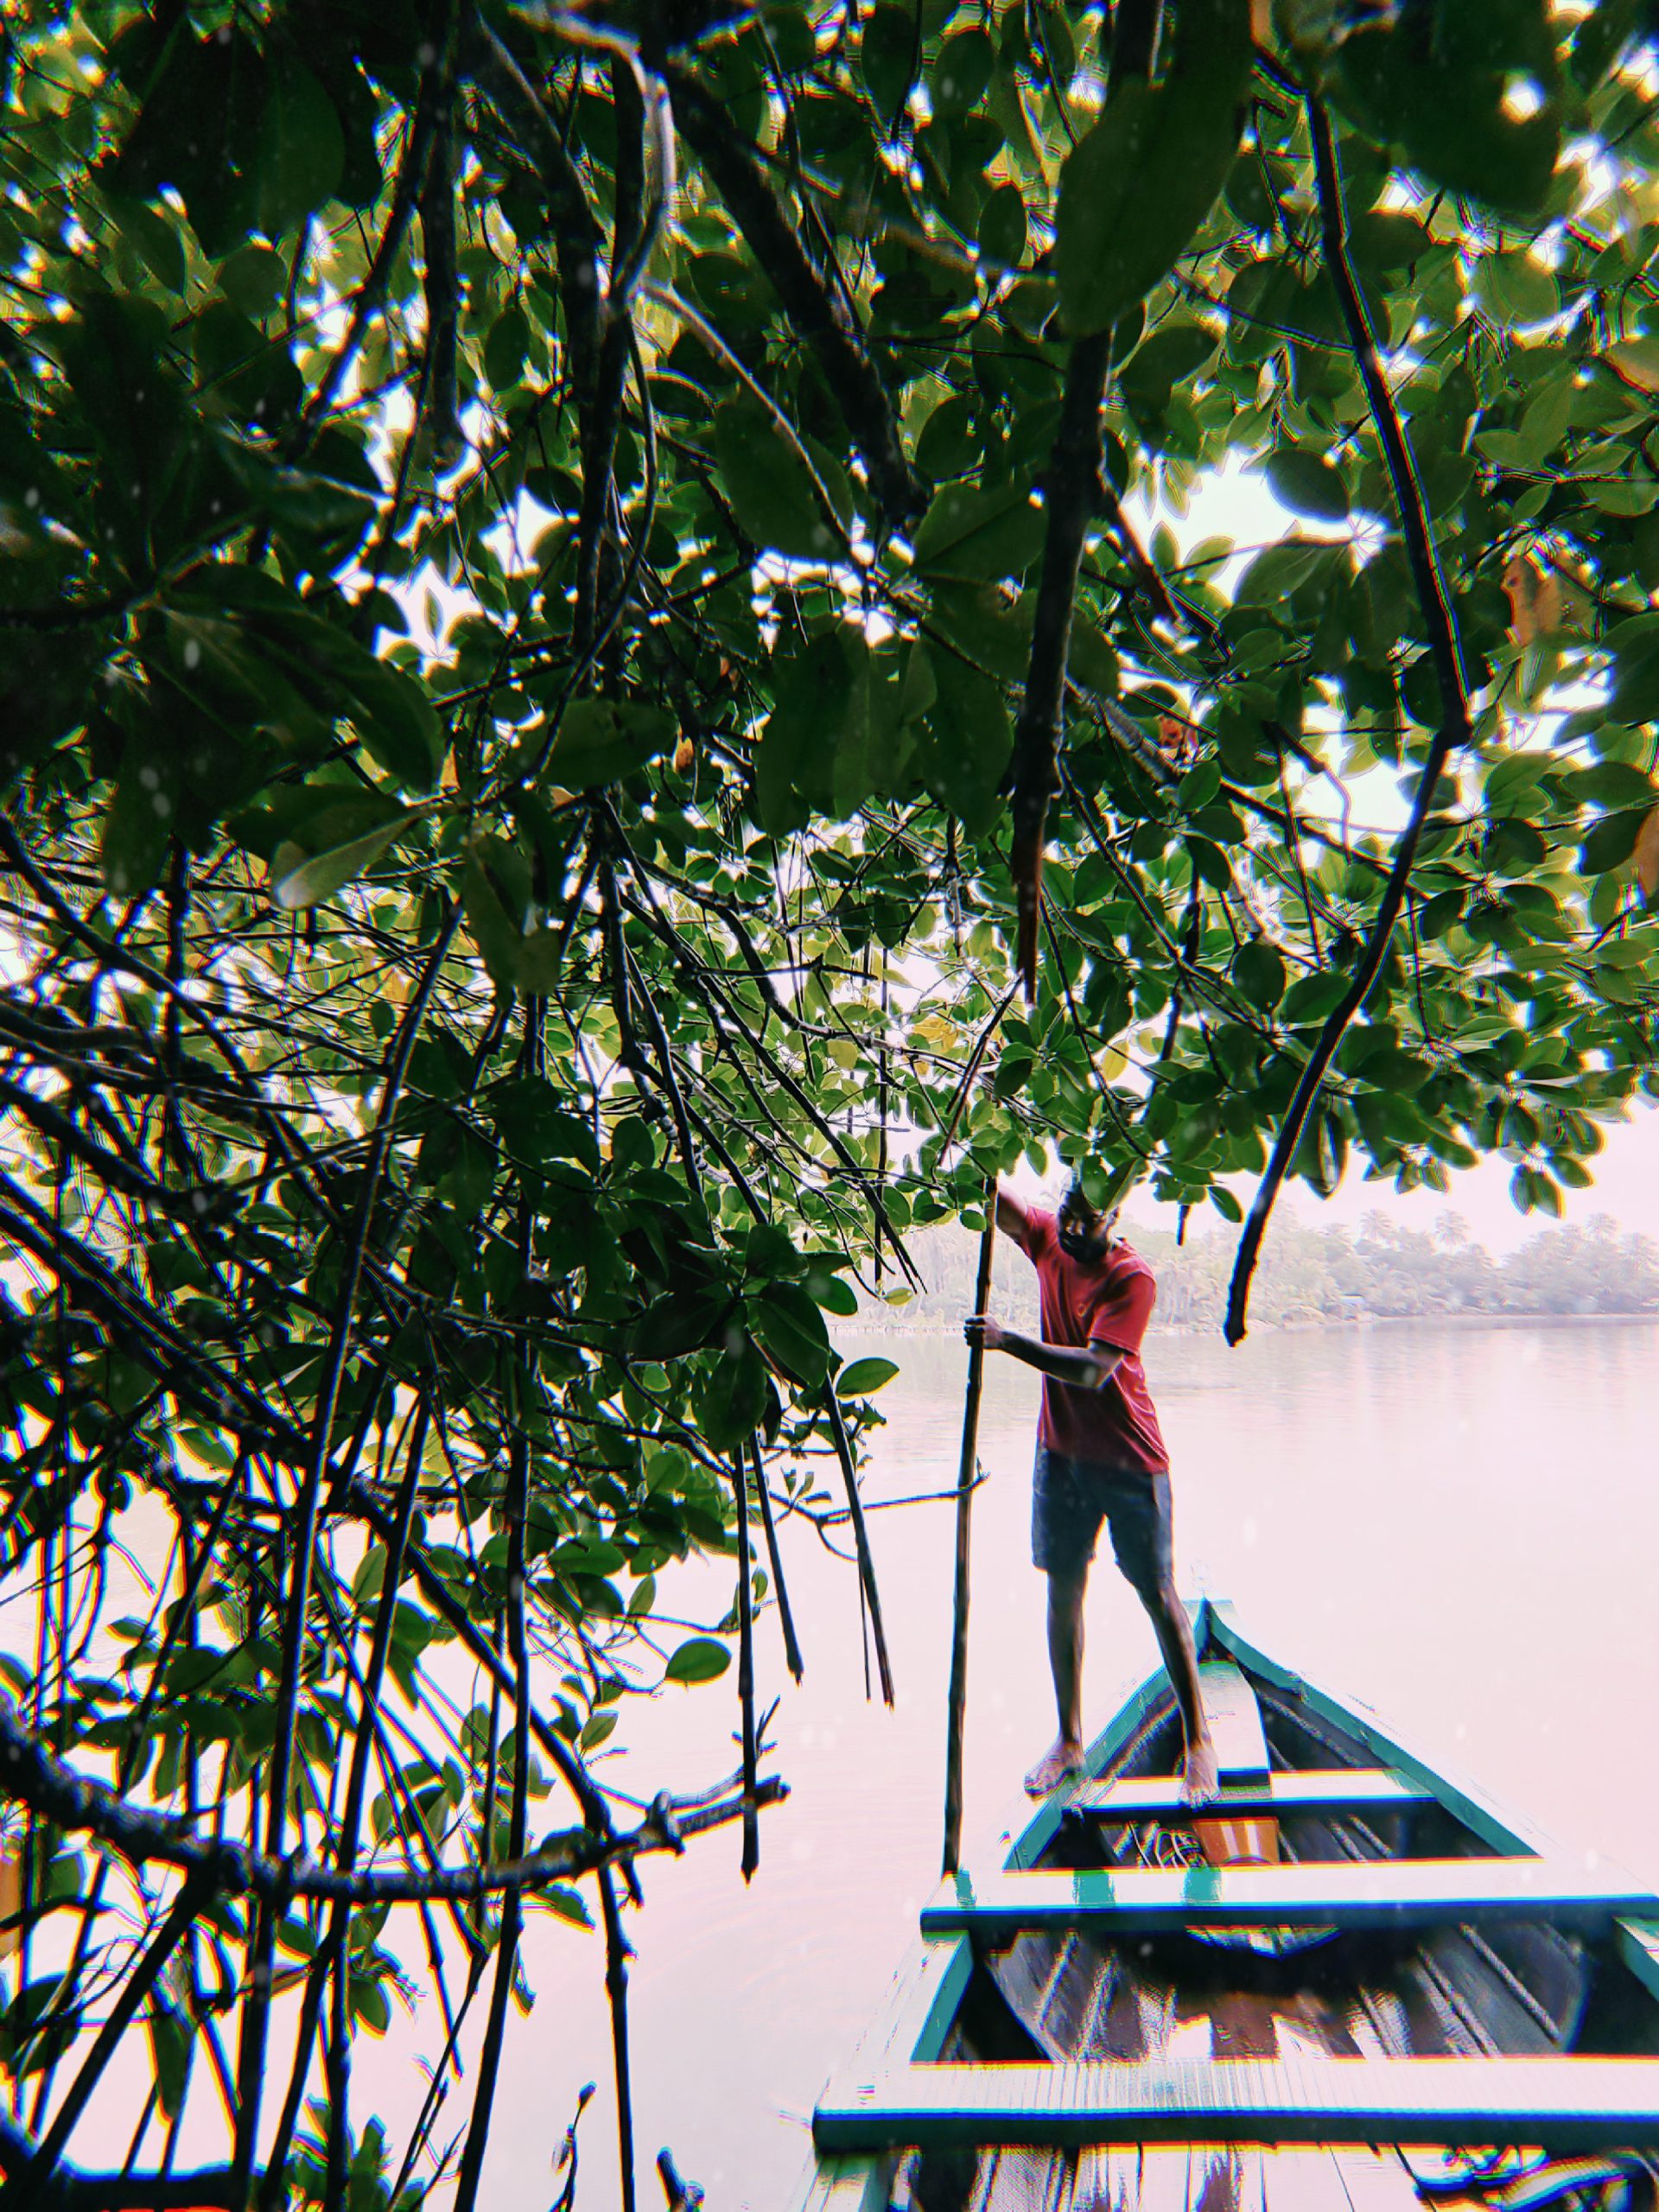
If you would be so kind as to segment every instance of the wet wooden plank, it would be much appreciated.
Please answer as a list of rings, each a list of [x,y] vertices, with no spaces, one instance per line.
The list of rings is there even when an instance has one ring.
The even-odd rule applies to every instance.
[[[1240,1669],[1230,1662],[1210,1661],[1199,1666],[1200,1693],[1217,1754],[1218,1771],[1223,1781],[1236,1780],[1257,1783],[1266,1780],[1270,1763],[1258,1704],[1255,1694]]]
[[[851,2063],[854,2069],[869,2074],[935,2060],[950,2029],[973,1967],[971,1948],[962,1938],[924,1939],[906,1958],[876,2015],[859,2041]],[[887,2212],[895,2162],[881,2149],[872,2156],[814,2158],[791,2201],[797,2212]]]
[[[814,2139],[820,2152],[868,2152],[901,2143],[927,2148],[1018,2144],[1069,2148],[1122,2143],[1490,2144],[1521,2140],[1554,2152],[1659,2144],[1659,2060],[1555,2057],[1166,2061],[1156,2063],[907,2067],[866,2080],[850,2074],[832,2085],[814,2115]]]
[[[1649,1920],[1620,1921],[1617,1933],[1617,1946],[1620,1957],[1650,1994],[1659,1997],[1659,1922]]]
[[[888,2212],[895,2162],[893,2155],[885,2151],[865,2156],[815,2158],[791,2202],[798,2212]]]
[[[1615,1917],[1659,1917],[1659,1900],[1649,1891],[1541,1859],[1526,1859],[1328,1862],[1257,1866],[1022,1872],[976,1878],[965,1871],[943,1885],[920,1916],[924,1934],[969,1933],[993,1941],[1019,1931],[1087,1927],[1097,1940],[1196,1926],[1317,1923],[1347,1928],[1395,1924],[1433,1925],[1506,1917],[1541,1917],[1574,1926],[1601,1927]]]
[[[852,2063],[868,2070],[885,2063],[923,2063],[937,2057],[952,2024],[972,1969],[972,1948],[954,1932],[931,1936],[925,1930],[923,1942],[905,1959],[885,2001],[857,2044]]]
[[[1259,1812],[1276,1814],[1312,1811],[1330,1815],[1398,1808],[1437,1802],[1430,1789],[1395,1770],[1379,1768],[1277,1771],[1261,1780],[1224,1785],[1220,1797],[1205,1811],[1220,1814]],[[1149,1777],[1084,1783],[1073,1789],[1069,1808],[1098,1819],[1137,1822],[1147,1819],[1185,1821],[1192,1815],[1180,1802],[1178,1783],[1174,1777]]]

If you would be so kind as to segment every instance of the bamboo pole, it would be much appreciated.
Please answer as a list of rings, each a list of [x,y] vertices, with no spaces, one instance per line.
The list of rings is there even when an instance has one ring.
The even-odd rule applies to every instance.
[[[958,1870],[961,1836],[969,1598],[969,1557],[972,1497],[977,1478],[977,1433],[984,1358],[982,1344],[970,1346],[957,1484],[952,1654],[949,1701],[943,1872],[948,1878]],[[995,1231],[995,1178],[987,1182],[974,1311],[982,1314],[988,1306]]]

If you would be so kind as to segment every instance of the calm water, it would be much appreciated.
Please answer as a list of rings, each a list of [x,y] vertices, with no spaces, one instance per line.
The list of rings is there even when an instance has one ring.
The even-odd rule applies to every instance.
[[[1175,1465],[1178,1567],[1184,1591],[1232,1598],[1248,1633],[1330,1688],[1374,1706],[1414,1747],[1545,1828],[1573,1858],[1611,1857],[1659,1878],[1659,1769],[1649,1739],[1659,1626],[1645,1569],[1659,1554],[1653,1407],[1659,1327],[1616,1325],[1577,1328],[1393,1328],[1252,1337],[1235,1353],[1214,1338],[1157,1338],[1147,1361]],[[774,1618],[761,1624],[766,1695],[785,1691],[773,1731],[791,1800],[763,1818],[761,1870],[744,1891],[735,1832],[703,1840],[682,1862],[650,1865],[632,1990],[642,2204],[658,2202],[648,2161],[665,2141],[715,2208],[776,2207],[788,2201],[806,2158],[811,2102],[880,1999],[938,1872],[952,1536],[951,1508],[941,1503],[874,1515],[873,1539],[900,1695],[896,1713],[864,1704],[855,1583],[798,1525],[786,1558],[808,1672],[802,1689],[788,1689]],[[990,1363],[980,1456],[992,1479],[976,1498],[964,1859],[986,1864],[1018,1808],[1019,1775],[1052,1734],[1039,1580],[1029,1567],[1026,1529],[1036,1379],[1007,1359]],[[583,2210],[615,2202],[599,1943],[538,1920],[531,1972],[541,2001],[515,2037],[488,2170],[497,2206],[537,2208],[548,2202],[548,2161],[581,2082],[597,2073],[602,2088],[582,2124]],[[871,1345],[901,1361],[869,1490],[874,1498],[944,1488],[953,1479],[966,1354],[933,1337]],[[731,1701],[719,1690],[664,1697],[650,1714],[638,1762],[641,1777],[705,1780],[730,1753]],[[1145,1618],[1108,1567],[1090,1591],[1088,1722],[1098,1726],[1157,1656]]]
[[[1573,1328],[1388,1328],[1252,1338],[1230,1354],[1217,1338],[1154,1338],[1147,1361],[1173,1459],[1181,1588],[1233,1599],[1247,1633],[1329,1689],[1373,1706],[1413,1747],[1549,1832],[1571,1858],[1611,1857],[1659,1879],[1659,1766],[1649,1738],[1659,1627],[1646,1569],[1659,1555],[1654,1411],[1659,1325],[1617,1324]],[[641,2208],[662,2203],[650,2162],[664,2142],[717,2212],[785,2206],[805,2164],[811,2103],[881,1998],[938,1872],[954,1515],[944,1503],[874,1513],[871,1529],[899,1696],[894,1713],[865,1702],[855,1581],[798,1521],[782,1532],[808,1676],[790,1687],[774,1614],[760,1623],[762,1701],[781,1692],[772,1760],[794,1794],[761,1820],[761,1869],[745,1891],[734,1827],[645,1865],[631,1993]],[[1039,1385],[1028,1370],[992,1360],[979,1449],[990,1479],[976,1497],[964,1863],[987,1865],[1022,1805],[1018,1778],[1053,1731],[1042,1636],[1042,1584],[1027,1562],[1029,1468]],[[511,2026],[482,2198],[496,2212],[542,2212],[555,2193],[550,2163],[584,2081],[601,2084],[582,2124],[579,2212],[602,2212],[618,2201],[601,1942],[537,1912],[527,1939],[535,2011]],[[966,1351],[941,1336],[855,1345],[900,1360],[867,1492],[873,1501],[948,1488],[954,1478]],[[630,1710],[635,1750],[608,1770],[624,1787],[695,1789],[734,1766],[735,1694],[725,1683]],[[1098,1727],[1156,1659],[1150,1628],[1108,1562],[1091,1588],[1086,1721]],[[356,2108],[384,2110],[400,2145],[425,2087],[415,2061],[440,2045],[424,2011],[355,2047]],[[126,2140],[145,2074],[137,2050],[110,2075],[73,2148],[99,2164]],[[208,2101],[184,2144],[185,2160],[221,2154]],[[436,2133],[440,2143],[464,2125],[467,2082]]]

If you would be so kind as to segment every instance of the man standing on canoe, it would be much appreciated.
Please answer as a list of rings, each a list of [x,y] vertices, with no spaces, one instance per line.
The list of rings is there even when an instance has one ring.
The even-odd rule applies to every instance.
[[[987,1313],[963,1323],[968,1343],[1010,1354],[1045,1376],[1033,1480],[1033,1562],[1048,1578],[1047,1636],[1058,1717],[1057,1742],[1026,1778],[1027,1790],[1040,1796],[1080,1770],[1084,1755],[1081,1713],[1084,1592],[1100,1524],[1107,1522],[1118,1567],[1141,1599],[1152,1621],[1180,1711],[1185,1746],[1182,1795],[1187,1803],[1205,1802],[1217,1793],[1216,1760],[1199,1694],[1197,1662],[1191,1629],[1174,1586],[1168,1461],[1139,1354],[1157,1295],[1148,1264],[1116,1234],[1117,1213],[1096,1214],[1074,1180],[1056,1214],[1030,1205],[999,1186],[995,1221],[1032,1261],[1039,1276],[1041,1338],[1033,1340],[1006,1328]]]

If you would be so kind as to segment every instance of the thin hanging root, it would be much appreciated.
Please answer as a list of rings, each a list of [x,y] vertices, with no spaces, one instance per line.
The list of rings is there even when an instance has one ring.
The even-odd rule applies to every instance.
[[[626,1998],[628,1983],[626,1961],[632,1952],[621,1927],[614,1883],[608,1866],[599,1870],[598,1878],[607,1945],[606,1985],[611,2009],[615,2079],[621,2212],[636,2212],[633,2140],[633,2120]]]
[[[757,1783],[758,1746],[754,1710],[753,1630],[751,1553],[746,1475],[741,1445],[734,1455],[733,1471],[737,1513],[740,1640],[738,1683],[741,1707],[743,1786],[743,1844],[741,1871],[746,1883],[751,1879],[759,1865]]]
[[[1020,987],[1016,982],[1001,999],[988,1020],[983,1026],[971,1051],[949,1115],[942,1137],[939,1155],[941,1166],[949,1156],[967,1100],[987,1051]],[[1037,859],[1040,874],[1040,851]]]
[[[895,1704],[894,1690],[880,1599],[868,1541],[868,1529],[857,1482],[856,1465],[842,1414],[831,1382],[825,1385],[823,1402],[827,1412],[848,1497],[862,1593],[868,1605],[884,1702],[890,1709]]]
[[[768,1491],[760,1438],[757,1433],[752,1439],[751,1445],[759,1501],[789,1671],[798,1683],[803,1680],[804,1669],[784,1573],[772,1507]]]

